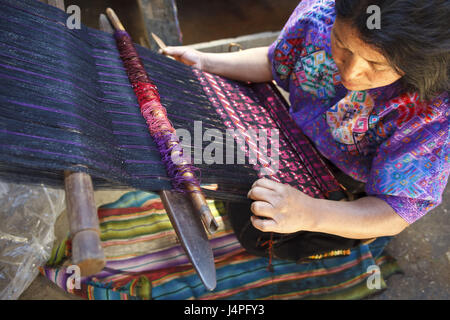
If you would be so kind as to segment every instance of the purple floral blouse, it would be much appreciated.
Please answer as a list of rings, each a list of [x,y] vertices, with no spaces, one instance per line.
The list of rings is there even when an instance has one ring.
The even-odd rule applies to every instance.
[[[357,180],[365,183],[366,193],[384,200],[404,219],[411,224],[442,202],[442,196],[450,173],[448,144],[449,140],[449,123],[448,92],[443,93],[429,103],[423,103],[418,100],[418,94],[402,93],[398,81],[388,86],[362,91],[348,91],[340,82],[340,76],[331,55],[330,34],[335,17],[334,0],[303,0],[294,11],[278,38],[269,48],[269,58],[271,62],[273,76],[278,85],[290,93],[291,115],[302,130],[313,142],[322,155],[331,161],[346,174]]]

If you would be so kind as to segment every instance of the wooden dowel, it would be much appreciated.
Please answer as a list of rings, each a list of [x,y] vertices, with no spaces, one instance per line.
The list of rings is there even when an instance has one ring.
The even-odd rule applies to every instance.
[[[104,267],[106,262],[103,250],[101,245],[99,224],[94,196],[94,192],[91,177],[87,174],[83,172],[75,172],[65,171],[65,176],[66,204],[70,230],[72,249],[72,262],[80,267],[81,275],[86,276],[92,275],[101,271]]]
[[[151,34],[153,39],[154,39],[157,44],[161,49],[165,49],[167,47],[166,45],[161,38],[160,39],[157,35],[152,32]]]
[[[114,28],[114,29],[118,30],[125,31],[125,29],[123,25],[115,13],[111,8],[107,8],[106,11],[106,13],[112,24]]]
[[[160,49],[165,49],[167,46],[163,41],[162,39],[152,32],[151,35],[155,42],[156,42]],[[164,54],[168,57],[173,60],[177,60],[174,57]]]

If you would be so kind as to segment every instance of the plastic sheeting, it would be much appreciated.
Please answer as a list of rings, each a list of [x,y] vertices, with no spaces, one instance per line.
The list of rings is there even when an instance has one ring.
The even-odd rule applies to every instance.
[[[38,274],[38,267],[44,265],[50,256],[55,237],[54,228],[56,220],[65,207],[65,194],[63,189],[54,189],[41,185],[25,185],[1,182],[0,183],[0,299],[17,300]]]

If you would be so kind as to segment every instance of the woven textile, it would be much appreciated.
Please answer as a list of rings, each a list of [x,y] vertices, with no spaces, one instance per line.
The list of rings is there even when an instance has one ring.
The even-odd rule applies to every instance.
[[[0,125],[0,177],[17,182],[63,185],[63,170],[84,171],[90,174],[96,188],[126,186],[147,191],[169,189],[173,186],[140,110],[112,35],[83,26],[79,29],[70,30],[64,25],[67,15],[62,11],[37,1],[0,0]],[[333,199],[343,198],[336,181],[329,173],[312,145],[289,116],[286,104],[270,84],[252,84],[234,81],[203,72],[136,45],[138,53],[150,78],[158,88],[161,100],[175,129],[188,131],[191,141],[183,136],[181,143],[197,168],[202,183],[218,183],[221,190],[214,192],[215,199],[220,195],[226,199],[245,196],[253,182],[263,175],[269,176],[274,180],[289,184],[312,196]],[[238,151],[244,151],[243,163],[228,160],[238,158]],[[235,135],[228,144],[226,133],[231,129]],[[279,147],[279,157],[273,156]],[[234,149],[228,154],[230,143]],[[252,136],[251,130],[259,136]]]

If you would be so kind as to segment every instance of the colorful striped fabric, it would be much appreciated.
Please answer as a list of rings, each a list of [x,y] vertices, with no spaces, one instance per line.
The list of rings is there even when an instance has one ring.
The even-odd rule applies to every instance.
[[[65,268],[70,265],[70,243],[67,239],[55,248],[47,266],[40,270],[44,275],[64,290],[87,299],[168,299],[172,300],[199,299],[359,299],[386,288],[384,278],[398,270],[394,260],[388,256],[380,253],[386,242],[381,238],[369,245],[362,245],[352,250],[348,256],[330,258],[297,264],[292,262],[277,260],[272,261],[273,273],[268,270],[268,259],[250,255],[242,248],[230,228],[222,202],[209,201],[210,207],[220,226],[218,231],[210,240],[215,259],[217,278],[217,288],[207,292],[180,245],[159,197],[152,193],[137,191],[125,194],[116,202],[100,207],[98,211],[101,228],[101,238],[107,260],[106,269],[92,277],[82,279],[80,289],[71,289],[70,280],[72,273]],[[374,265],[381,268],[380,289],[370,289],[366,284]]]

